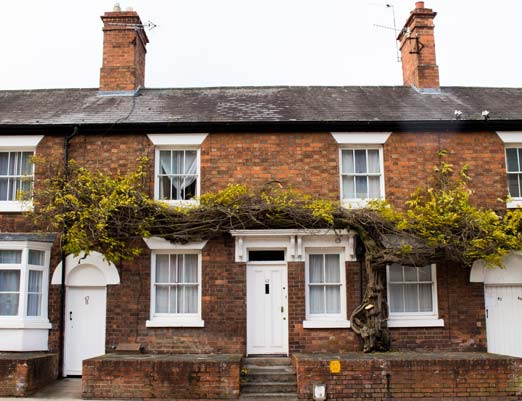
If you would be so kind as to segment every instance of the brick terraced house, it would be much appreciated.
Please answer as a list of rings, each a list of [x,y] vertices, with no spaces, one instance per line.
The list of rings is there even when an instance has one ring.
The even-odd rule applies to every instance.
[[[16,199],[31,176],[36,190],[42,185],[43,175],[30,163],[33,154],[51,160],[73,159],[83,167],[125,172],[136,169],[140,155],[152,159],[150,195],[173,205],[192,204],[198,195],[223,189],[234,182],[260,187],[271,181],[352,207],[362,207],[368,199],[384,198],[400,207],[416,187],[427,184],[440,149],[448,150],[448,161],[459,168],[468,163],[476,198],[482,206],[498,209],[516,207],[522,200],[522,88],[441,87],[435,56],[434,19],[437,14],[418,1],[398,39],[402,53],[404,87],[264,87],[148,89],[144,86],[147,37],[136,12],[116,9],[103,15],[104,47],[99,89],[0,90],[0,395],[25,396],[60,376],[82,375],[84,398],[246,399],[268,397],[312,399],[314,386],[326,385],[326,399],[405,400],[522,400],[522,337],[522,255],[512,254],[505,259],[506,269],[486,269],[478,262],[471,270],[452,265],[403,266],[391,265],[386,269],[393,353],[363,354],[360,338],[351,330],[349,317],[362,298],[360,261],[356,255],[354,234],[304,230],[239,230],[219,239],[179,245],[159,238],[145,238],[141,256],[115,266],[95,252],[86,257],[67,256],[63,265],[56,233],[39,233],[24,212],[27,206]],[[497,201],[509,193],[512,200],[503,206]]]

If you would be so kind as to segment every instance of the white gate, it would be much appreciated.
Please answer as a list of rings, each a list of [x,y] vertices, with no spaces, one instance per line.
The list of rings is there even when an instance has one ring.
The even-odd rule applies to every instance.
[[[487,334],[488,352],[519,357],[522,357],[522,285],[506,285],[502,286],[492,285],[485,285],[485,302],[486,312]]]

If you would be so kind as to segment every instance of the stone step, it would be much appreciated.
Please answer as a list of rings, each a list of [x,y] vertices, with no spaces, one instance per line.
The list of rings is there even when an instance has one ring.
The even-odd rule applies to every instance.
[[[291,383],[283,382],[272,382],[268,383],[248,383],[241,386],[241,394],[266,393],[292,393],[295,395],[297,390],[297,386],[295,382]]]
[[[247,375],[253,375],[276,374],[291,374],[295,375],[295,370],[293,366],[269,366],[247,365],[242,365],[242,368]]]
[[[247,357],[242,359],[242,364],[245,365],[268,366],[291,366],[291,359],[288,357]]]
[[[294,393],[251,393],[253,394],[241,395],[240,394],[239,401],[258,401],[262,399],[264,401],[297,401],[298,399],[296,394]]]
[[[273,371],[275,372],[250,372],[247,374],[242,376],[241,381],[242,385],[246,384],[261,383],[282,382],[287,383],[296,383],[296,377],[295,373],[281,372]]]

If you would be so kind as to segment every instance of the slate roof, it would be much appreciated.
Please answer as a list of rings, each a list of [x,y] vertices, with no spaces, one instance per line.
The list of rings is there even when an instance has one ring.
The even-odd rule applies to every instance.
[[[68,89],[0,91],[0,126],[37,125],[106,124],[131,123],[139,124],[166,123],[174,125],[178,123],[291,122],[331,122],[426,121],[454,121],[454,110],[462,110],[462,120],[482,120],[481,112],[488,109],[492,120],[522,120],[522,88],[442,87],[439,94],[420,93],[411,87],[366,87],[352,86],[347,87],[235,87],[213,88],[143,89],[136,96],[115,96],[103,95],[96,89]]]

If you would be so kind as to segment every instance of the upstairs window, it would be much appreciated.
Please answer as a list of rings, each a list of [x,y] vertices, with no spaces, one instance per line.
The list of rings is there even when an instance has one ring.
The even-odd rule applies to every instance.
[[[199,164],[198,150],[192,150],[188,149],[180,150],[162,150],[157,151],[157,155],[159,159],[157,175],[157,186],[156,190],[158,199],[168,201],[184,201],[193,200],[199,193],[199,173],[198,162]]]
[[[21,197],[22,193],[31,193],[34,176],[32,159],[34,152],[0,152],[0,201],[19,201]]]
[[[353,148],[341,149],[341,192],[342,200],[350,204],[373,199],[380,199],[384,197],[383,181],[382,170],[382,147],[369,147],[367,148]]]
[[[522,200],[522,147],[507,147],[506,150],[506,162],[507,170],[508,186],[509,194],[513,199],[518,200]]]

